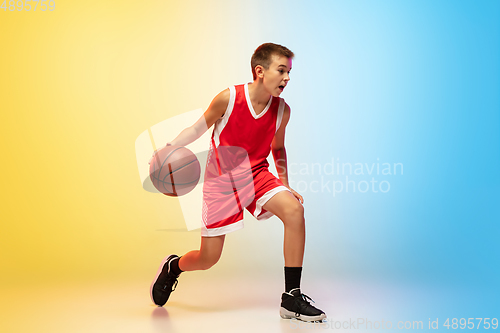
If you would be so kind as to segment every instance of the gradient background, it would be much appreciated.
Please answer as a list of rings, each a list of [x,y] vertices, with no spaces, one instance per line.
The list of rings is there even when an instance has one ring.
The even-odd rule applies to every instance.
[[[2,168],[0,264],[2,331],[77,332],[66,325],[78,324],[82,331],[143,331],[139,318],[135,325],[117,319],[112,326],[93,324],[121,311],[113,305],[127,299],[127,291],[141,299],[148,317],[152,310],[147,289],[161,259],[172,252],[181,254],[199,246],[199,231],[186,232],[178,201],[142,190],[133,147],[137,136],[147,128],[170,117],[208,105],[213,97],[227,86],[251,81],[250,56],[258,45],[269,41],[285,45],[296,54],[290,83],[282,95],[293,110],[286,140],[289,163],[329,163],[332,158],[351,163],[403,163],[404,175],[374,176],[377,181],[388,180],[392,186],[388,193],[304,193],[308,229],[303,281],[304,293],[321,284],[333,298],[348,293],[353,311],[345,316],[407,320],[499,317],[500,125],[500,3],[496,1],[152,1],[57,1],[54,12],[0,11],[0,88]],[[265,222],[249,220],[245,229],[228,236],[222,259],[214,269],[184,278],[200,281],[201,277],[217,280],[254,276],[258,283],[268,282],[282,288],[282,223],[275,218]],[[291,180],[309,182],[321,180],[321,175],[296,173]],[[234,284],[218,292],[231,295],[231,288],[253,288]],[[121,298],[109,299],[108,290],[121,291]],[[310,296],[321,300],[320,289]],[[343,176],[329,176],[328,180],[343,180]]]

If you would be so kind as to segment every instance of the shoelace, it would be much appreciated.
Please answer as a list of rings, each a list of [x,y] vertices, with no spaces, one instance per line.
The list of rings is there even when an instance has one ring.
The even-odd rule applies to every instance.
[[[175,280],[172,286],[172,290],[170,291],[174,291],[178,283],[177,277],[170,275],[168,275],[167,279],[163,288],[164,290],[166,289],[168,284],[173,280],[171,279],[175,279]]]
[[[300,309],[301,302],[305,302],[306,304],[310,305],[310,302],[307,300],[313,301],[311,302],[315,303],[314,300],[307,295],[303,294],[302,294],[295,296],[294,297],[295,305],[296,303],[298,309]],[[295,317],[299,317],[301,313],[297,312],[295,313]]]

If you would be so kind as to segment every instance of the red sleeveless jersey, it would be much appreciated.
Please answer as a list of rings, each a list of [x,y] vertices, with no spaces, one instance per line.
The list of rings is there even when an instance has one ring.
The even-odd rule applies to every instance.
[[[272,141],[277,130],[281,124],[285,104],[283,99],[271,96],[266,106],[262,112],[257,115],[254,110],[249,97],[248,88],[248,84],[243,84],[230,87],[230,100],[225,113],[215,124],[212,139],[212,143],[215,147],[224,146],[231,146],[243,148],[247,152],[252,170],[254,172],[262,167],[267,168],[269,165],[267,158],[270,154]]]
[[[202,217],[206,235],[217,235],[236,230],[242,227],[243,208],[247,208],[257,219],[266,219],[272,214],[264,210],[263,206],[275,193],[287,189],[277,178],[268,171],[269,162],[267,160],[271,150],[271,145],[275,134],[281,123],[285,104],[283,99],[271,96],[264,110],[257,115],[252,106],[248,92],[248,84],[230,87],[230,98],[225,114],[215,123],[206,166],[203,190],[203,198]]]

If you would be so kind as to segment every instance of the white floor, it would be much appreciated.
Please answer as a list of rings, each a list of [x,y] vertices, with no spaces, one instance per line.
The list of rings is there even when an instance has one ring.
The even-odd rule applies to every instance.
[[[41,287],[33,284],[20,289],[9,289],[2,293],[2,332],[69,332],[73,333],[124,332],[201,332],[290,332],[319,330],[372,331],[364,325],[352,326],[356,321],[371,320],[374,324],[398,315],[398,310],[402,310],[400,320],[422,320],[426,326],[428,318],[422,318],[411,306],[422,307],[427,303],[437,307],[435,291],[401,288],[349,281],[320,279],[303,283],[303,291],[314,299],[316,305],[327,313],[328,317],[324,324],[311,324],[281,319],[279,315],[280,296],[283,288],[281,279],[275,278],[267,280],[238,276],[204,280],[208,275],[198,274],[181,276],[178,286],[165,307],[157,307],[152,304],[149,294],[149,280],[128,281],[117,284],[103,283],[91,283],[52,287]]]

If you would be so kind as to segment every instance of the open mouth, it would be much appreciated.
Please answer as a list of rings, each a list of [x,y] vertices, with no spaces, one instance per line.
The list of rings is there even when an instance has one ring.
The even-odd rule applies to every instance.
[[[279,88],[282,92],[283,91],[285,87],[284,85],[280,85]]]

